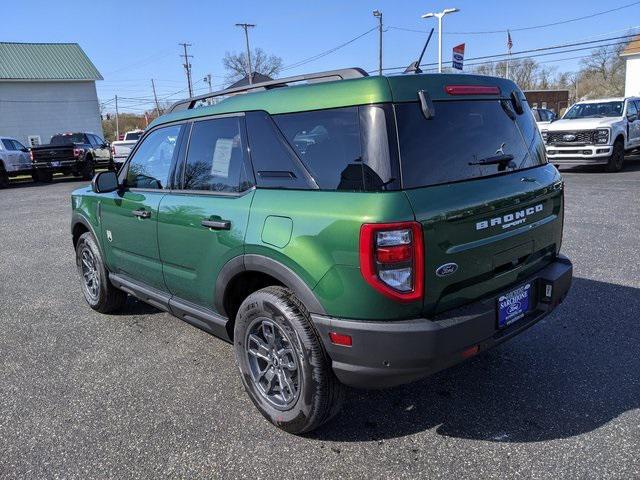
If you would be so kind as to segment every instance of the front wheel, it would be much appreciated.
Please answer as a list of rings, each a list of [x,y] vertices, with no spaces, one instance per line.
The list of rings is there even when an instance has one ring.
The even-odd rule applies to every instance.
[[[102,313],[109,313],[122,307],[126,303],[127,294],[124,292],[115,288],[110,282],[108,278],[108,273],[105,266],[99,249],[93,236],[90,232],[85,232],[78,240],[76,247],[76,262],[81,281],[82,288],[85,299],[91,308]]]
[[[618,172],[622,170],[624,162],[624,144],[622,140],[616,140],[613,147],[613,151],[610,157],[606,166],[606,170],[609,172]]]
[[[3,189],[9,186],[9,178],[7,173],[1,165],[0,168],[0,189]]]
[[[234,343],[236,358],[245,388],[251,399],[263,416],[278,427],[290,433],[297,434],[308,432],[315,429],[333,417],[339,410],[343,389],[330,368],[329,360],[305,307],[289,289],[273,286],[255,292],[245,299],[238,312],[234,329]]]

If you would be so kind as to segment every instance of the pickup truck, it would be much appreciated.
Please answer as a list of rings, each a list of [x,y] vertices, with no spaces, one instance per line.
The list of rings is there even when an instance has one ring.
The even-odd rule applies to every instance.
[[[0,189],[8,186],[9,178],[32,173],[32,167],[29,156],[28,149],[16,139],[8,137],[0,137]]]
[[[548,160],[556,165],[603,165],[608,172],[619,172],[623,167],[625,153],[640,147],[640,121],[637,114],[640,109],[640,98],[628,97],[582,101],[574,104],[561,119],[544,126],[540,131],[545,143]]]
[[[54,135],[49,144],[31,148],[31,160],[36,173],[35,178],[41,182],[50,182],[54,173],[72,174],[86,180],[91,180],[97,167],[113,169],[113,162],[109,145],[97,134],[81,132],[79,133],[67,133]]]
[[[133,130],[125,133],[123,140],[115,141],[111,143],[111,148],[113,160],[117,167],[121,166],[127,158],[130,152],[145,131],[142,130]]]

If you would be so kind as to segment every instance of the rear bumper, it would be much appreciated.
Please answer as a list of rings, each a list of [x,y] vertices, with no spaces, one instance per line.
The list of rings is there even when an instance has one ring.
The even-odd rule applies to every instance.
[[[384,388],[411,382],[439,371],[462,361],[469,356],[468,349],[477,346],[480,353],[517,335],[543,318],[562,302],[568,293],[572,279],[572,265],[568,258],[560,256],[557,260],[520,283],[532,283],[534,290],[534,306],[524,318],[504,329],[498,330],[496,309],[497,295],[441,314],[432,319],[418,319],[382,322],[376,321],[347,320],[317,315],[311,316],[321,336],[324,345],[332,361],[333,370],[340,381],[347,385],[360,388]],[[329,332],[335,332],[351,336],[353,344],[349,347],[334,345],[329,340]],[[545,297],[547,284],[552,286],[551,297]]]

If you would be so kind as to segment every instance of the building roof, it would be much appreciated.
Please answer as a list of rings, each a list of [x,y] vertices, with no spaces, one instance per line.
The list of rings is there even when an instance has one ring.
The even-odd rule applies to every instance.
[[[274,79],[266,75],[262,74],[258,72],[252,72],[252,83],[260,83],[270,81]],[[233,88],[238,87],[245,86],[249,85],[248,75],[244,76],[244,77],[230,85],[226,88]]]
[[[636,55],[640,54],[640,35],[638,35],[631,40],[620,55],[621,56],[629,56]]]
[[[102,76],[77,43],[18,43],[0,42],[0,80],[103,80]]]

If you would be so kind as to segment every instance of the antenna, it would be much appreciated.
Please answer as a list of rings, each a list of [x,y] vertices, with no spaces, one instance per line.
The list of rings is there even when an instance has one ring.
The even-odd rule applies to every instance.
[[[425,44],[417,61],[412,62],[405,70],[404,73],[412,73],[419,74],[423,72],[420,68],[420,64],[421,62],[427,47],[434,32],[434,28],[432,28],[429,34]]]

